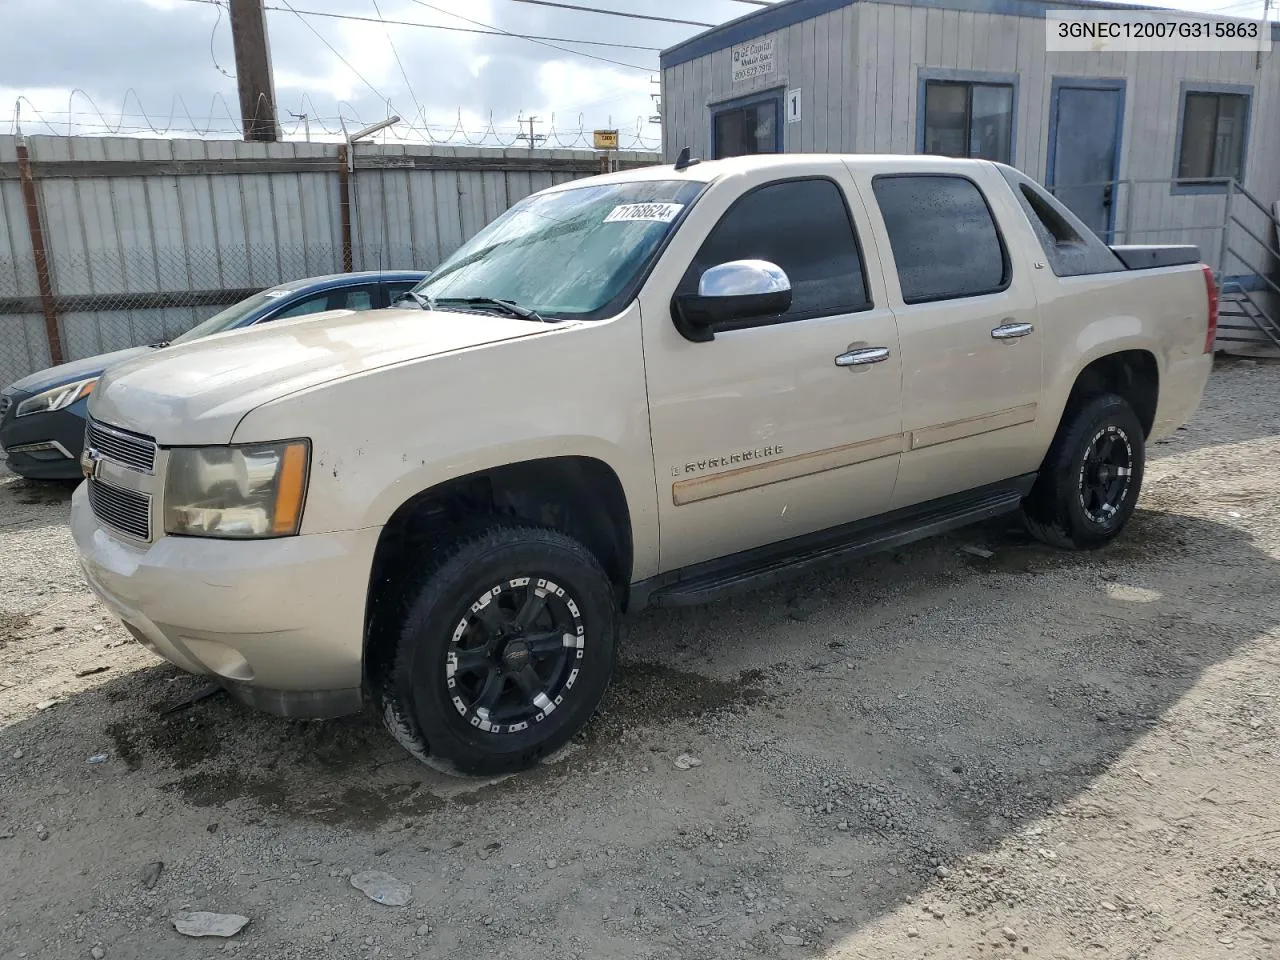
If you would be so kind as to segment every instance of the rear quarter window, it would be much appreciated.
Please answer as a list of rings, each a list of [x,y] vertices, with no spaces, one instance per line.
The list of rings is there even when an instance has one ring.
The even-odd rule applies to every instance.
[[[1109,247],[1063,204],[1032,180],[1011,167],[998,165],[999,170],[1012,189],[1043,250],[1048,264],[1056,276],[1064,277],[1123,271],[1125,266]]]
[[[930,174],[891,174],[874,177],[873,188],[889,237],[905,304],[910,304],[978,296],[1003,291],[1011,281],[1008,253],[985,198],[975,183],[963,176]]]

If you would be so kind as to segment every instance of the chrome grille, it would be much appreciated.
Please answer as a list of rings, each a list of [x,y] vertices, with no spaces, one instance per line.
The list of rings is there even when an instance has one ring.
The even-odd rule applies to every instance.
[[[3,419],[12,404],[13,400],[12,396],[8,395],[0,395],[0,419]]]
[[[149,474],[153,472],[156,458],[156,444],[152,438],[126,432],[90,421],[87,426],[86,441],[89,448],[95,451],[101,456],[135,470]]]
[[[142,540],[151,540],[150,520],[150,499],[147,495],[123,489],[91,478],[88,482],[88,496],[94,514],[103,522],[125,533]]]

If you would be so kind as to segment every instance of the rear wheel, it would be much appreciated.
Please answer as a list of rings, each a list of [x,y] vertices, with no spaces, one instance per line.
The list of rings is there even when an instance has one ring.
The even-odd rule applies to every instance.
[[[1061,425],[1034,486],[1022,507],[1029,531],[1044,542],[1066,549],[1093,549],[1105,545],[1123,530],[1134,510],[1139,495],[1145,467],[1144,431],[1136,414],[1128,402],[1116,394],[1100,394],[1083,400]]]
[[[421,760],[441,759],[462,772],[485,774],[523,770],[564,744],[589,721],[607,686],[614,662],[617,612],[612,584],[593,555],[581,543],[553,530],[495,522],[442,547],[417,587],[409,589],[394,662],[382,692],[384,721],[394,736]]]

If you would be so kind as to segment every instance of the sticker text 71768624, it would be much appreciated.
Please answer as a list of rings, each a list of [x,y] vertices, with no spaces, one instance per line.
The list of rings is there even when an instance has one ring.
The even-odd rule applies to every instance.
[[[671,223],[685,207],[681,203],[651,202],[617,205],[604,219],[605,223],[647,221],[665,223]]]

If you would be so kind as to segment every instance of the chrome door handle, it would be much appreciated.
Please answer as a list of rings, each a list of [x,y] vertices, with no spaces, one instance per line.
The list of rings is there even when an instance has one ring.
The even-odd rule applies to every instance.
[[[854,350],[844,353],[835,357],[835,364],[839,367],[846,367],[870,364],[884,361],[889,357],[890,353],[889,349],[884,347],[873,347]]]
[[[1015,323],[1011,322],[1002,324],[991,330],[991,336],[995,339],[1006,339],[1019,338],[1031,334],[1034,330],[1034,326],[1029,323]]]

